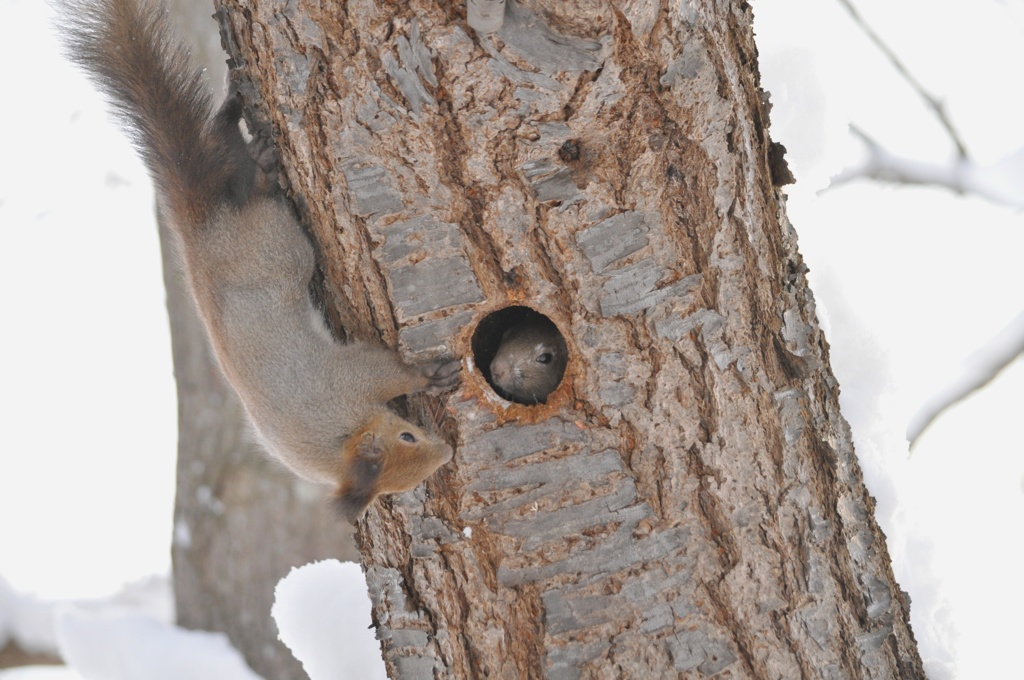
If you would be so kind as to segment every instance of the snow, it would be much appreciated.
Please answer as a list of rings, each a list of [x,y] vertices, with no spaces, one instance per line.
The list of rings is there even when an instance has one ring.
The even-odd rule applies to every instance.
[[[1024,362],[1016,361],[990,384],[941,415],[925,432],[910,457],[904,433],[912,415],[972,376],[994,354],[989,348],[1012,343],[1024,289],[1024,231],[1019,210],[1024,172],[1024,127],[1018,124],[1023,94],[1005,75],[1024,59],[1024,4],[973,3],[968,13],[954,0],[858,1],[860,11],[929,90],[943,100],[972,157],[960,175],[941,171],[952,158],[949,140],[924,105],[849,21],[837,2],[781,0],[754,4],[763,85],[773,100],[771,137],[785,145],[798,184],[787,188],[789,217],[797,230],[842,391],[841,400],[901,585],[912,597],[912,624],[930,680],[1013,676],[1024,628],[1014,613],[1024,609],[1024,424]],[[30,680],[139,677],[255,678],[220,636],[174,629],[165,585],[163,596],[114,594],[122,584],[169,571],[169,541],[191,542],[191,528],[173,524],[175,402],[151,191],[137,158],[83,78],[62,60],[44,22],[48,9],[36,0],[0,2],[0,59],[33,67],[0,69],[0,92],[27,105],[0,108],[8,135],[0,177],[0,302],[9,319],[0,354],[0,536],[0,616],[0,644],[11,638],[28,649],[63,652],[80,670],[43,667],[0,672],[0,680]],[[369,628],[368,601],[359,567],[328,562],[297,569],[279,585],[274,613],[283,638],[312,677],[382,677],[378,643]],[[974,196],[926,187],[897,188],[859,180],[823,192],[831,177],[866,160],[866,146],[847,131],[852,121],[886,151],[883,159],[918,177],[961,182]],[[147,669],[130,646],[165,664],[192,662],[192,668]]]
[[[0,674],[0,680],[42,680],[47,677],[101,680],[260,680],[222,633],[186,630],[172,625],[172,599],[167,579],[152,579],[132,585],[111,597],[72,601],[46,600],[18,593],[0,577],[0,647],[12,640],[26,651],[59,655],[71,669],[42,668]],[[358,564],[327,560],[296,568],[277,585],[272,613],[280,632],[280,638],[300,660],[312,680],[386,680],[387,674],[373,630],[366,583]]]
[[[185,630],[137,613],[91,613],[69,606],[57,616],[57,630],[62,658],[86,680],[210,680],[259,680],[259,676],[252,672],[224,634]]]
[[[61,611],[70,608],[88,614],[97,614],[128,611],[145,616],[155,621],[169,623],[173,618],[173,599],[170,582],[166,578],[152,577],[127,585],[116,593],[102,597],[70,600],[50,600],[18,592],[0,576],[0,648],[8,641],[13,641],[25,651],[35,653],[58,654],[59,648],[56,622]]]
[[[131,585],[111,597],[69,601],[47,600],[17,593],[0,578],[0,645],[13,640],[25,651],[58,655],[69,667],[58,669],[45,667],[0,673],[0,680],[41,680],[48,677],[65,679],[102,680],[259,680],[222,633],[183,630],[171,624],[173,606],[169,582],[165,579],[151,579]]]
[[[83,680],[82,676],[73,670],[64,666],[28,666],[6,670],[0,670],[0,680]]]
[[[300,661],[311,680],[386,680],[387,676],[380,652],[380,644],[374,635],[370,613],[371,605],[365,580],[358,564],[330,559],[310,564],[292,570],[276,587],[272,615],[279,629],[279,637]]]

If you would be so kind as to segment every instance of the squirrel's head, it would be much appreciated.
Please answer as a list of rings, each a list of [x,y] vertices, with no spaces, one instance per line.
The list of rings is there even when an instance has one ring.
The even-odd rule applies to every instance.
[[[415,488],[439,467],[452,458],[453,449],[442,441],[389,411],[385,410],[375,414],[350,436],[343,446],[338,486],[333,503],[340,514],[353,523],[361,516],[367,507],[378,495],[405,491]]]
[[[505,331],[496,355],[489,366],[492,382],[502,396],[521,403],[532,404],[543,403],[548,395],[560,384],[567,364],[567,351],[565,341],[557,331],[542,327],[521,327],[515,326]]]

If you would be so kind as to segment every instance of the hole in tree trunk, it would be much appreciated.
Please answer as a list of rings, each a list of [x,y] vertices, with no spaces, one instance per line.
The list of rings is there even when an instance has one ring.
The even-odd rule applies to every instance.
[[[499,396],[514,402],[531,405],[544,403],[549,394],[555,390],[561,382],[567,363],[567,348],[563,335],[548,317],[526,306],[512,306],[494,312],[481,320],[472,338],[472,349],[475,363],[487,381]]]

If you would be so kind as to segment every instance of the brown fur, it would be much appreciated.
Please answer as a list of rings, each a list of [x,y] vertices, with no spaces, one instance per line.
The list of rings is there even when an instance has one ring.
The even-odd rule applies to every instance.
[[[428,389],[438,390],[453,386],[459,378],[457,361],[418,368],[408,366],[387,348],[361,343],[341,344],[333,340],[307,295],[315,264],[315,254],[292,209],[253,159],[239,131],[240,101],[231,96],[215,116],[198,72],[166,26],[163,6],[149,0],[65,0],[62,8],[63,26],[72,59],[81,64],[112,99],[156,182],[160,209],[180,239],[186,276],[221,369],[241,399],[256,430],[270,452],[301,477],[335,486],[346,517],[354,520],[378,494],[412,489],[452,456],[451,447],[384,408],[385,403],[398,396]]]

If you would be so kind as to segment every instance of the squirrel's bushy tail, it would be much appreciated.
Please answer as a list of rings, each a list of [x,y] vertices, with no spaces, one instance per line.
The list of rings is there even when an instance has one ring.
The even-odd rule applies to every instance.
[[[207,85],[169,25],[163,4],[157,0],[58,0],[59,22],[71,59],[83,67],[99,87],[109,96],[121,121],[125,124],[155,183],[163,207],[177,227],[206,224],[210,211],[223,202],[239,202],[245,197],[236,197],[238,180],[246,171],[238,165],[247,155],[237,125],[241,105],[232,100],[215,119]]]

